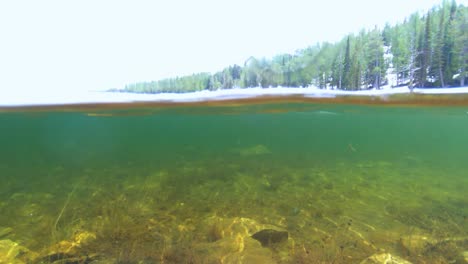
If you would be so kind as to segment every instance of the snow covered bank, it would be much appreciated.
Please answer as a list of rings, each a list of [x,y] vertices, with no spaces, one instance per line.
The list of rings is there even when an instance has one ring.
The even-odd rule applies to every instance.
[[[341,96],[380,96],[410,93],[408,87],[388,88],[377,90],[348,91],[340,90],[324,90],[313,87],[305,88],[281,88],[262,88],[234,89],[211,91],[202,91],[190,93],[172,93],[150,94],[144,94],[117,92],[92,91],[88,92],[65,92],[43,93],[38,92],[33,94],[8,93],[0,96],[0,106],[17,106],[40,105],[74,104],[87,103],[113,103],[136,102],[159,102],[163,101],[178,102],[195,102],[209,100],[220,100],[250,98],[261,96],[276,96],[301,95],[306,97],[327,98]],[[468,86],[461,88],[414,89],[412,93],[425,94],[468,94]]]
[[[420,89],[418,88],[413,90],[413,92],[417,93],[426,94],[459,94],[468,93],[468,87],[461,87],[457,88],[446,88],[428,89]]]

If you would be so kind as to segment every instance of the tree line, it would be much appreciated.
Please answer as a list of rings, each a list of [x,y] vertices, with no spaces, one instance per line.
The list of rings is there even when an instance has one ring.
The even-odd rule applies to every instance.
[[[321,88],[349,90],[357,90],[374,88],[378,89],[383,85],[389,84],[389,75],[395,76],[391,86],[408,85],[410,89],[417,87],[442,87],[465,86],[468,78],[468,7],[458,4],[454,1],[445,1],[439,6],[433,8],[425,14],[414,13],[404,21],[392,26],[387,23],[383,29],[362,30],[357,34],[350,34],[337,43],[320,43],[297,51],[293,54],[280,54],[268,59],[251,57],[242,65],[233,65],[213,74],[209,73],[201,73],[149,82],[143,82],[126,85],[124,91],[147,93],[176,92],[190,92],[194,91],[257,87],[302,87],[315,86]]]

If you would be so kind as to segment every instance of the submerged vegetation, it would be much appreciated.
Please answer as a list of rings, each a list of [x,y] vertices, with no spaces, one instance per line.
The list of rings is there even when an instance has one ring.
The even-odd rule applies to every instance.
[[[299,50],[293,54],[280,54],[270,59],[250,57],[242,66],[236,65],[230,66],[215,74],[201,73],[156,81],[128,84],[123,91],[146,93],[177,92],[257,87],[300,87],[315,86],[321,88],[352,90],[379,88],[383,85],[418,87],[440,87],[463,86],[467,84],[468,72],[468,7],[453,1],[446,1],[424,14],[415,13],[403,22],[392,26],[388,24],[382,29],[363,30],[357,34],[350,34],[337,43],[323,43]]]
[[[440,189],[455,188],[456,182],[440,183],[441,175],[447,176],[446,172],[411,166],[407,163],[421,162],[405,156],[397,163],[370,161],[353,164],[339,162],[333,167],[320,165],[310,161],[302,166],[287,167],[282,164],[275,166],[268,162],[269,157],[257,158],[249,162],[240,157],[215,162],[185,162],[174,168],[157,169],[126,167],[86,170],[74,186],[63,187],[66,171],[59,170],[53,174],[61,178],[62,190],[52,189],[26,193],[18,192],[12,194],[3,203],[1,223],[12,227],[12,232],[1,238],[21,242],[22,249],[12,259],[35,263],[93,263],[99,260],[111,263],[216,263],[223,259],[235,264],[237,259],[252,259],[256,263],[358,263],[375,253],[386,252],[413,261],[437,259],[442,264],[458,258],[461,250],[468,242],[465,210],[459,206],[468,203],[460,190],[448,196],[439,193]],[[407,172],[412,178],[403,178]]]

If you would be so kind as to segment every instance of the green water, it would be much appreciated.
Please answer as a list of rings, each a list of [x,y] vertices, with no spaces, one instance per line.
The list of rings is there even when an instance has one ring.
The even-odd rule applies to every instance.
[[[359,263],[371,255],[385,252],[416,263],[454,263],[468,247],[468,107],[415,107],[340,105],[306,103],[276,104],[228,106],[157,107],[69,111],[7,111],[0,114],[0,263],[131,263]],[[287,240],[264,245],[250,236],[264,228],[289,232]],[[4,253],[17,242],[14,253]]]

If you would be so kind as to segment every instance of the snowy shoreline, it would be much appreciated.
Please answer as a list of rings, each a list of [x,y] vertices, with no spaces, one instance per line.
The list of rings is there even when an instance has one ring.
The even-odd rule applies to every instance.
[[[392,95],[397,94],[410,94],[408,87],[388,88],[377,90],[362,90],[358,91],[330,90],[319,89],[314,87],[302,88],[291,88],[280,87],[276,88],[240,88],[212,91],[202,91],[187,93],[169,93],[147,94],[120,92],[97,91],[81,92],[56,93],[14,94],[11,93],[0,97],[0,107],[51,105],[81,104],[104,103],[157,102],[192,102],[225,100],[252,98],[262,96],[302,96],[310,98],[331,98],[341,96],[367,96],[371,97]],[[468,94],[468,87],[462,87],[458,88],[443,88],[423,89],[417,88],[413,89],[413,94]]]

